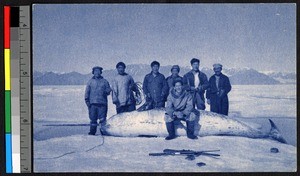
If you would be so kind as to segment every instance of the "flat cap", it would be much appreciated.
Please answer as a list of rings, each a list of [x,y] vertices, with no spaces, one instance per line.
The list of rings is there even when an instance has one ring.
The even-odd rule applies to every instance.
[[[214,70],[216,68],[222,68],[222,65],[218,63],[214,64],[213,65]]]

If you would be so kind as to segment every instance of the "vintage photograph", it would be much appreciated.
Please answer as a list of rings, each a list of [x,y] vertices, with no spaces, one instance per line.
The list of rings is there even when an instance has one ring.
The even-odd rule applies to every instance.
[[[33,87],[33,155],[34,173],[71,172],[246,172],[297,172],[296,91],[296,3],[204,4],[195,4],[33,4],[32,9]]]

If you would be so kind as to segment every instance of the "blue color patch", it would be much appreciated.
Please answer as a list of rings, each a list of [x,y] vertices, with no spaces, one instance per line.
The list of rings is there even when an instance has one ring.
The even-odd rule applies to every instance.
[[[5,135],[6,139],[6,173],[12,173],[12,143],[11,134],[7,134]]]

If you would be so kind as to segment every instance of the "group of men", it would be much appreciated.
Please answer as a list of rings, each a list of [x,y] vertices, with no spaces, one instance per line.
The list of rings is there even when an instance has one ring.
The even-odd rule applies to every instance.
[[[159,72],[160,63],[156,61],[151,62],[151,72],[145,76],[143,83],[143,92],[145,96],[146,103],[138,109],[139,111],[165,107],[165,119],[167,130],[169,134],[165,139],[170,140],[176,138],[174,120],[185,120],[187,124],[187,137],[191,139],[198,139],[194,133],[195,121],[200,114],[198,110],[205,110],[205,91],[206,93],[206,98],[212,112],[228,115],[229,104],[227,95],[231,89],[231,85],[228,77],[222,73],[222,64],[214,64],[213,67],[215,73],[208,81],[206,74],[199,70],[200,64],[200,59],[193,58],[190,62],[193,69],[183,76],[179,76],[180,68],[177,64],[171,67],[171,76],[165,78],[165,76]],[[130,112],[136,110],[136,102],[134,94],[140,97],[140,92],[132,77],[125,72],[126,65],[120,61],[116,66],[118,73],[114,78],[110,85],[108,81],[101,76],[103,68],[97,66],[92,69],[93,77],[88,81],[85,92],[85,101],[89,111],[90,125],[90,135],[95,135],[97,128],[97,120],[100,119],[100,125],[104,126],[106,122],[107,111],[108,107],[107,102],[107,97],[111,92],[113,102],[116,106],[117,113]]]

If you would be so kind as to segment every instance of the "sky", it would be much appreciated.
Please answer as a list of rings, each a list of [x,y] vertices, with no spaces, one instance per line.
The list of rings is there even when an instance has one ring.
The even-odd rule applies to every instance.
[[[33,9],[33,65],[35,71],[71,72],[90,73],[93,66],[101,66],[106,70],[115,68],[117,62],[122,61],[128,64],[149,64],[156,59],[163,65],[171,65],[190,66],[190,60],[195,57],[201,60],[201,67],[207,67],[211,68],[214,63],[220,63],[227,68],[242,68],[246,67],[255,69],[259,71],[271,71],[296,72],[296,4],[291,3],[281,4],[271,4],[87,4],[34,4]]]

